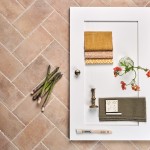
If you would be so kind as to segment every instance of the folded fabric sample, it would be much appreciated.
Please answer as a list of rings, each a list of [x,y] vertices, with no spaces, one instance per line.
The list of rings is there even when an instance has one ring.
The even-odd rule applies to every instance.
[[[88,64],[112,64],[113,62],[113,60],[111,59],[85,59],[85,63]]]
[[[97,58],[97,59],[101,58],[105,59],[106,58],[112,59],[113,57],[113,52],[111,51],[99,51],[101,52],[96,51],[94,52],[85,52],[85,57],[86,59],[90,59],[95,58],[93,59]]]
[[[138,98],[134,97],[126,97],[122,98],[118,97],[113,98],[115,97],[111,98],[100,98],[99,101],[99,120],[102,121],[133,121],[142,122],[146,122],[146,99],[143,97]],[[111,103],[111,101],[113,101],[116,103]],[[109,110],[112,110],[112,111],[111,113]],[[113,112],[113,111],[114,110],[116,111]],[[109,105],[111,106],[108,106]]]
[[[100,32],[86,31],[88,32],[84,32],[84,47],[85,51],[92,51],[99,50],[97,51],[104,50],[113,50],[112,37],[112,32]]]

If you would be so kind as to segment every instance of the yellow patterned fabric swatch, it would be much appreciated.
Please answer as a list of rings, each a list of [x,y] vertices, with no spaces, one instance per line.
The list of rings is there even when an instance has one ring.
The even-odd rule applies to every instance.
[[[99,50],[98,51],[104,50],[108,51],[106,50],[113,50],[112,37],[112,32],[108,31],[104,32],[106,31],[96,32],[98,31],[94,32],[93,31],[89,32],[91,31],[88,31],[84,32],[84,47],[85,51],[95,51]]]
[[[112,64],[113,63],[113,59],[85,59],[85,64]]]

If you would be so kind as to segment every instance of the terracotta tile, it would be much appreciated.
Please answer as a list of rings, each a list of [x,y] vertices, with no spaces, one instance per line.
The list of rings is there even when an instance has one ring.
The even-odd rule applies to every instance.
[[[92,150],[109,150],[105,148],[101,142],[98,142],[94,147]]]
[[[150,148],[150,141],[132,141],[132,143],[134,143],[138,148],[138,150],[149,150]]]
[[[56,9],[54,10],[57,10],[58,14],[59,12],[69,23],[69,11],[70,7],[77,7],[78,5],[72,0],[47,0],[52,7]]]
[[[36,150],[48,150],[44,145],[40,143],[35,149]]]
[[[41,113],[39,116],[32,121],[22,133],[17,136],[13,142],[16,144],[19,149],[20,150],[30,150],[42,140],[42,139],[49,131],[53,129],[53,125],[49,123],[49,121],[45,119],[45,118]]]
[[[17,1],[7,0],[1,0],[0,3],[0,11],[8,20],[12,22],[12,21],[18,17],[20,13],[21,14],[22,13],[24,9],[21,7]]]
[[[53,122],[59,129],[61,131],[68,137],[69,124],[68,120],[69,122],[69,112],[58,100],[54,99],[47,108],[47,111],[46,109],[45,114],[51,122]]]
[[[136,7],[135,3],[131,0],[112,0],[111,2],[111,6],[116,7]]]
[[[17,148],[4,136],[0,131],[0,149],[3,150],[17,150]]]
[[[49,60],[50,64],[52,64],[54,66],[59,66],[61,71],[65,76],[68,80],[69,78],[69,56],[68,52],[65,51],[62,46],[55,41],[43,52],[43,55]]]
[[[0,64],[0,69],[3,74],[4,74],[11,80],[15,77],[16,77],[18,73],[20,73],[23,69],[24,68],[20,62],[14,57],[0,44],[0,57],[1,55]]]
[[[109,1],[96,0],[92,1],[92,4],[91,2],[89,6],[92,7],[103,7],[110,6],[110,2]]]
[[[35,0],[18,0],[19,4],[20,3],[25,7],[31,6],[29,5]]]
[[[45,78],[48,65],[48,62],[41,56],[40,56],[30,65],[15,79],[14,84],[26,95],[38,84],[39,84],[41,80]]]
[[[53,9],[43,0],[37,0],[23,15],[14,23],[15,27],[25,36],[27,36],[36,26],[37,28],[37,25],[41,23],[43,19],[44,19],[51,13]]]
[[[133,0],[133,1],[136,5],[141,7],[146,5],[150,0]]]
[[[12,115],[12,113],[10,113],[0,102],[0,120],[1,120],[0,124],[0,128],[3,133],[4,131],[4,133],[9,139],[13,139],[24,127],[18,120],[17,118]]]
[[[37,106],[37,101],[33,101],[31,96],[29,96],[31,95],[27,96],[23,102],[12,112],[26,125],[40,112],[41,112],[41,105],[42,105],[44,98],[39,106],[38,104]],[[52,94],[49,100],[49,102],[53,99],[53,95]],[[46,106],[45,111],[45,112],[48,111]]]
[[[81,6],[88,6],[92,1],[93,0],[74,0]]]
[[[102,141],[103,144],[110,150],[114,150],[118,149],[119,150],[119,149],[124,150],[137,150],[130,142],[126,141]]]
[[[81,150],[91,150],[93,146],[98,142],[96,141],[74,141],[73,143]]]
[[[47,147],[51,150],[77,150],[77,148],[68,140],[70,139],[68,139],[61,134],[57,129],[54,129],[44,140],[43,142],[46,146]]]
[[[146,6],[146,7],[150,7],[150,1]]]
[[[14,84],[11,84],[0,72],[0,98],[1,100],[5,105],[6,106],[11,110],[23,99],[23,95],[12,85]]]
[[[57,41],[60,42],[61,45],[68,50],[69,48],[69,26],[59,14],[55,12],[53,12],[52,15],[50,15],[48,19],[43,23],[43,26],[51,33],[54,38],[56,38]]]
[[[23,39],[19,33],[3,18],[1,14],[0,17],[0,30],[1,28],[0,33],[0,42],[10,51],[12,51]]]
[[[16,50],[13,54],[26,66],[27,65],[48,45],[53,39],[42,27],[39,27],[30,37],[24,40],[21,44]]]
[[[65,104],[68,108],[69,106],[69,82],[70,81],[66,80],[63,76],[55,86],[53,92],[59,100],[61,100],[63,104]]]

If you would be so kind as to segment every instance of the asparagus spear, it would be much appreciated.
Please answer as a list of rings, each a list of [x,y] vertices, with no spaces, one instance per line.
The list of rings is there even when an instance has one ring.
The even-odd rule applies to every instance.
[[[61,79],[62,75],[61,73],[58,73],[55,77],[53,81],[52,80],[52,84],[49,88],[47,95],[43,104],[42,107],[41,111],[44,112],[45,108],[46,105],[49,99],[49,95],[50,96],[53,89],[56,83]]]
[[[44,81],[36,87],[31,93],[31,95],[33,95],[43,87],[44,83]],[[49,75],[48,73],[48,77],[47,80],[50,81],[50,80],[55,74],[59,69],[59,67],[55,68]],[[34,98],[33,100],[35,100]]]

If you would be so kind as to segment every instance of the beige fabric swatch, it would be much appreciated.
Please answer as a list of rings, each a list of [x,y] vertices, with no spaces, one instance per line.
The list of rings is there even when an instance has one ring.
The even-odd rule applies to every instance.
[[[105,32],[106,31],[100,32],[99,32],[88,31],[84,32],[84,47],[85,51],[102,50],[113,50],[112,37],[112,32],[107,31]]]
[[[88,58],[86,59],[91,58],[89,59],[95,58],[93,59],[98,58],[103,58],[103,59],[107,58],[111,58],[112,60],[113,56],[113,51],[94,51],[92,52],[85,52],[85,58]]]

